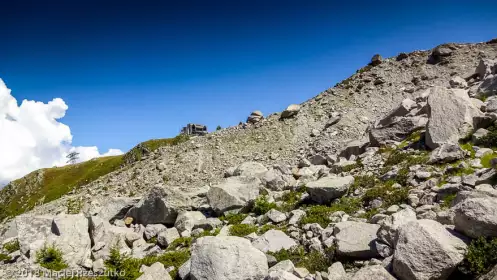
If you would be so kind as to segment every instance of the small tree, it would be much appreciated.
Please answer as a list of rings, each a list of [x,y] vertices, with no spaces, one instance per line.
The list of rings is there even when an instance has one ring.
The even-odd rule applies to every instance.
[[[222,128],[219,124],[216,129],[216,131],[218,131],[222,129]]]
[[[66,156],[67,160],[68,158],[67,163],[72,164],[76,163],[76,162],[79,158],[79,153],[77,152],[72,152],[70,153]]]

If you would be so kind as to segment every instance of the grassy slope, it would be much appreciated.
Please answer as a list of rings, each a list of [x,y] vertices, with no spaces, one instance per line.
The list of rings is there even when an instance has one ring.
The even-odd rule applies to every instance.
[[[102,176],[118,169],[123,164],[123,156],[112,156],[99,158],[78,164],[52,168],[42,169],[43,179],[38,184],[34,184],[34,178],[40,174],[36,171],[8,185],[0,191],[0,196],[2,203],[0,206],[0,221],[6,217],[18,215],[23,213],[31,209],[38,203],[46,203],[59,198],[79,186],[87,184],[97,179]]]
[[[166,146],[173,146],[188,141],[190,137],[183,135],[179,135],[173,138],[155,139],[149,140],[141,143],[136,146],[124,155],[124,161],[127,165],[137,161],[141,160],[144,155],[154,151],[161,147]]]
[[[87,184],[105,175],[118,169],[123,165],[130,164],[141,159],[147,153],[152,152],[163,146],[171,146],[180,144],[188,140],[188,136],[180,135],[174,138],[158,139],[154,139],[147,141],[141,143],[124,155],[98,158],[85,162],[68,166],[43,169],[33,172],[20,179],[12,182],[4,188],[0,190],[0,221],[7,217],[12,217],[23,213],[30,210],[37,205],[47,203],[57,199],[68,193],[76,188]],[[39,174],[43,174],[41,182],[38,181]]]

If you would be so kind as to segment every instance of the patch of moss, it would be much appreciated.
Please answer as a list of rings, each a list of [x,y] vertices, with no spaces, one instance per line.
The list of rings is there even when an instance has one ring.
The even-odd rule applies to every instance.
[[[330,206],[318,205],[311,206],[306,209],[306,216],[301,220],[300,224],[316,223],[320,224],[323,228],[327,227],[330,222],[329,216],[333,213],[339,211],[343,211],[348,214],[351,214],[357,211],[361,208],[362,204],[360,199],[351,197],[343,197],[340,199],[338,199],[331,204]]]
[[[63,260],[62,256],[62,252],[53,245],[49,245],[45,244],[40,250],[36,252],[36,262],[41,266],[50,270],[59,271],[68,267],[68,266]]]
[[[229,224],[232,225],[240,224],[248,215],[239,213],[240,214],[234,214],[230,213],[226,215],[221,217],[220,218],[221,221],[228,221]]]
[[[467,143],[463,143],[459,144],[461,148],[462,149],[470,153],[470,156],[473,160],[475,157],[476,151],[475,151],[471,142],[465,142]]]
[[[284,249],[277,252],[269,252],[267,253],[275,257],[278,262],[285,260],[290,260],[294,263],[295,267],[304,267],[310,271],[308,272],[314,273],[317,271],[326,271],[328,267],[332,264],[332,259],[330,256],[321,254],[320,252],[314,251],[307,253],[303,247],[301,246],[288,250]],[[327,254],[333,254],[332,249]]]
[[[453,202],[457,195],[458,194],[449,194],[451,195],[447,195],[443,200],[443,204],[442,202],[441,207],[443,209],[448,209],[452,206],[452,202]]]
[[[408,202],[408,188],[404,187],[398,188],[393,187],[393,184],[385,184],[370,189],[363,195],[362,200],[365,204],[368,204],[375,199],[380,198],[383,202],[382,207],[385,208],[389,207],[393,205],[399,205]]]
[[[291,191],[287,193],[284,194],[282,198],[282,204],[278,209],[284,212],[289,212],[297,208],[301,200],[302,195],[306,192],[306,188],[305,186],[296,191]]]
[[[173,266],[175,269],[169,273],[172,279],[177,279],[178,273],[178,269],[186,262],[190,259],[190,254],[189,250],[179,250],[172,252],[167,252],[161,255],[157,256],[149,256],[144,258],[141,263],[145,265],[150,266],[155,263],[158,262],[162,263],[166,268]]]
[[[377,184],[376,176],[372,175],[360,175],[354,177],[354,184],[352,184],[348,191],[350,195],[351,194],[354,193],[355,190],[360,189],[368,189],[373,187]]]
[[[384,165],[386,166],[390,166],[397,165],[401,163],[407,159],[409,155],[408,153],[397,150],[395,150],[391,152],[386,160]]]
[[[340,171],[343,172],[349,172],[353,170],[358,168],[362,168],[363,166],[362,162],[359,159],[356,163],[348,165],[341,167]]]
[[[118,280],[133,280],[138,278],[142,274],[139,270],[142,265],[150,266],[155,263],[158,262],[162,263],[166,268],[173,266],[175,269],[169,273],[172,279],[176,279],[179,267],[185,263],[190,257],[190,252],[187,250],[180,250],[171,252],[167,252],[158,256],[148,256],[142,259],[138,259],[132,258],[126,255],[120,254],[118,247],[114,246],[111,250],[109,259],[105,263],[108,272],[115,272],[112,274],[108,273],[109,276],[102,277],[101,279]]]
[[[157,236],[155,236],[146,241],[148,243],[153,244],[157,244]]]
[[[9,262],[11,259],[7,254],[0,253],[0,262],[5,261]]]
[[[423,135],[423,131],[421,130],[417,130],[419,131],[415,131],[400,143],[398,147],[400,149],[402,149],[408,146],[410,145],[408,144],[420,142]]]
[[[277,205],[273,202],[269,202],[268,200],[268,196],[264,195],[259,197],[255,200],[252,210],[252,212],[258,215],[262,215],[267,213],[269,210],[278,208],[277,207]]]
[[[12,253],[21,249],[20,248],[19,242],[16,238],[15,240],[13,240],[4,244],[3,247],[3,249],[9,253]]]
[[[411,166],[416,165],[426,164],[428,162],[429,158],[428,152],[424,151],[419,154],[413,154],[405,152],[403,152],[399,150],[393,150],[389,155],[385,162],[385,166],[391,166],[398,165],[402,164],[402,166],[407,167]]]
[[[168,247],[167,250],[175,250],[178,248],[187,248],[191,247],[192,241],[193,243],[193,238],[191,237],[180,237],[172,242]]]
[[[487,154],[483,156],[480,160],[481,165],[486,168],[490,168],[492,167],[491,160],[495,158],[497,158],[497,154],[493,153],[489,154]]]
[[[229,232],[231,236],[234,236],[243,237],[247,235],[258,231],[258,227],[254,225],[246,224],[237,224],[239,225],[234,225],[230,227]]]
[[[263,226],[259,228],[258,232],[259,234],[263,234],[270,230],[276,229],[280,229],[275,225],[271,224],[267,224],[263,225]]]

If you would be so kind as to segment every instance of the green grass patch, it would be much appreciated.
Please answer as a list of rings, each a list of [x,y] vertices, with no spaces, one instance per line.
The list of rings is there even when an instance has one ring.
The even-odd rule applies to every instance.
[[[148,256],[142,259],[135,259],[128,256],[120,254],[118,247],[112,247],[110,257],[105,263],[108,272],[118,272],[113,274],[114,276],[103,277],[100,279],[123,280],[133,280],[138,278],[142,273],[139,272],[141,265],[151,266],[153,263],[160,262],[167,268],[173,266],[175,269],[169,273],[172,279],[176,279],[179,267],[185,263],[190,257],[190,252],[187,250],[182,250],[171,252],[167,252],[158,256]]]
[[[190,248],[192,243],[194,239],[193,237],[180,237],[172,242],[168,247],[167,250],[175,250],[178,248]]]
[[[263,226],[259,228],[258,232],[259,234],[263,234],[270,230],[281,230],[278,226],[271,224],[267,224],[263,225]]]
[[[428,162],[429,158],[428,152],[424,151],[420,154],[418,155],[412,154],[398,150],[393,150],[389,155],[385,162],[385,166],[392,166],[401,164],[405,167],[409,167],[409,166],[425,164]]]
[[[423,134],[423,131],[421,130],[417,130],[419,131],[415,131],[400,143],[398,147],[399,149],[403,149],[412,143],[416,143],[421,141],[421,138]]]
[[[476,154],[476,151],[475,151],[471,142],[467,142],[465,143],[461,143],[459,144],[461,148],[462,149],[470,153],[470,157],[474,159]]]
[[[269,210],[278,208],[277,207],[277,205],[273,202],[269,202],[268,200],[268,196],[264,195],[259,197],[254,201],[254,204],[252,210],[255,214],[260,215],[266,214]]]
[[[151,238],[146,241],[148,243],[153,244],[157,244],[157,236],[155,236]]]
[[[471,272],[476,275],[480,275],[489,272],[492,267],[497,264],[497,238],[488,239],[481,237],[480,238],[473,240],[469,246],[464,264],[469,270]]]
[[[457,196],[457,194],[449,194],[451,195],[447,195],[443,200],[443,204],[442,202],[441,207],[443,209],[449,209],[452,205],[452,203]]]
[[[408,188],[404,187],[400,188],[394,188],[392,183],[385,183],[387,184],[377,186],[366,191],[361,200],[366,204],[368,204],[375,199],[379,198],[383,201],[382,208],[387,208],[393,205],[399,205],[408,202]]]
[[[239,224],[237,225],[232,225],[229,230],[230,235],[233,236],[243,237],[247,235],[258,231],[258,227],[254,225],[246,224]]]
[[[275,257],[278,262],[285,260],[290,260],[294,263],[295,267],[304,267],[310,271],[308,272],[314,273],[317,271],[327,271],[327,269],[332,263],[332,258],[326,255],[324,255],[316,251],[314,251],[307,253],[303,247],[301,246],[288,250],[284,249],[278,252],[269,252],[267,253]],[[331,255],[334,249],[328,251]]]
[[[7,254],[0,253],[0,262],[5,261],[9,262],[11,259]]]
[[[50,270],[59,271],[68,267],[68,266],[63,260],[62,256],[62,252],[53,245],[47,245],[45,244],[40,250],[36,252],[36,262],[41,266]]]
[[[339,211],[343,211],[348,214],[352,214],[360,209],[362,205],[361,200],[357,198],[347,197],[343,197],[335,201],[329,206],[321,205],[317,205],[311,206],[306,209],[306,216],[301,220],[300,224],[316,223],[320,224],[323,228],[327,227],[330,222],[329,216],[333,213]]]
[[[491,168],[492,166],[491,164],[491,160],[497,157],[497,154],[493,153],[489,154],[487,154],[483,156],[480,160],[481,165],[486,168]]]
[[[230,213],[226,215],[219,218],[222,221],[226,221],[231,225],[236,225],[241,223],[248,215],[239,213],[240,214],[234,214]]]
[[[123,162],[123,156],[112,156],[93,159],[82,163],[45,169],[34,172],[20,179],[13,182],[0,190],[0,204],[2,207],[0,210],[0,220],[5,218],[19,215],[31,209],[36,205],[49,202],[59,198],[71,191],[81,186],[85,185],[94,181],[102,176],[119,169]]]
[[[16,238],[15,240],[13,240],[4,244],[3,247],[3,249],[9,253],[12,253],[21,249],[20,248],[19,242]]]
[[[354,179],[355,179],[353,185],[349,188],[348,193],[350,194],[354,193],[355,190],[360,189],[367,189],[371,188],[375,186],[377,182],[376,176],[372,175],[358,175],[360,176],[355,176]]]
[[[186,135],[181,134],[173,138],[154,139],[143,142],[137,145],[124,155],[124,162],[127,164],[131,164],[142,159],[144,155],[155,151],[161,147],[168,146],[174,146],[185,142],[191,139]]]
[[[297,208],[301,200],[302,195],[307,191],[305,186],[303,187],[302,187],[296,191],[291,191],[287,193],[284,194],[282,198],[282,204],[278,209],[284,212],[289,212]]]

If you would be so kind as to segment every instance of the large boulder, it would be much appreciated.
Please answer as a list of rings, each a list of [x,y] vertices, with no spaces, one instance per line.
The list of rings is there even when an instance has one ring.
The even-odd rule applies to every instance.
[[[253,241],[252,244],[253,246],[263,252],[278,252],[283,249],[287,250],[297,246],[297,243],[283,232],[279,230],[270,230],[265,233]]]
[[[370,280],[374,279],[375,280],[395,280],[396,278],[391,275],[383,266],[379,265],[371,265],[373,266],[368,266],[360,269],[360,270],[355,273],[352,279],[357,280]]]
[[[147,266],[142,266],[140,270],[140,271],[144,273],[136,280],[155,280],[159,279],[164,280],[171,280],[171,278],[168,272],[162,263],[158,262],[156,262],[149,267]]]
[[[402,101],[399,105],[399,106],[390,111],[387,115],[377,122],[378,125],[387,125],[392,123],[396,121],[397,118],[407,116],[413,109],[417,108],[417,104],[416,102],[412,100],[407,98]]]
[[[387,217],[380,222],[380,228],[377,233],[378,239],[382,242],[388,245],[393,248],[396,246],[397,229],[403,225],[416,220],[416,213],[410,208],[406,208]]]
[[[493,74],[497,74],[497,60],[485,59],[480,59],[480,61],[475,71],[475,74],[482,80],[488,76]]]
[[[432,151],[430,155],[429,162],[430,164],[439,163],[448,163],[456,161],[462,159],[466,156],[466,151],[463,150],[459,145],[460,144],[450,143],[443,143],[433,151]]]
[[[295,104],[291,104],[293,105],[289,105],[286,110],[283,111],[281,115],[281,119],[289,118],[294,116],[295,115],[300,111],[301,107],[302,106]]]
[[[372,58],[370,64],[370,65],[375,66],[376,66],[382,63],[383,60],[381,55],[379,54],[375,54]]]
[[[339,156],[348,159],[353,155],[357,156],[364,153],[369,145],[369,139],[367,138],[363,138],[358,140],[353,140],[347,143],[347,145],[342,150],[339,154]]]
[[[420,129],[424,129],[428,120],[427,116],[426,103],[417,103],[410,99],[404,99],[399,106],[391,111],[384,117],[376,122],[369,130],[369,139],[372,146],[379,146],[387,144],[390,141],[401,141],[410,135],[415,131]]]
[[[235,176],[258,177],[265,173],[265,172],[269,170],[262,164],[257,162],[245,162],[241,164],[234,170],[234,176]]]
[[[373,126],[370,130],[369,135],[370,142],[372,146],[379,146],[387,144],[390,141],[402,141],[410,135],[415,131],[425,128],[428,121],[427,115],[421,115],[417,116],[411,116],[407,117],[395,118],[395,121],[389,123],[384,125],[378,125]]]
[[[497,74],[493,74],[495,75],[488,75],[479,86],[478,91],[481,95],[488,96],[497,94]]]
[[[250,114],[250,115],[247,119],[247,123],[251,123],[254,124],[260,122],[264,117],[262,112],[260,111],[255,111]]]
[[[354,176],[337,177],[333,176],[324,177],[314,182],[309,182],[306,186],[311,199],[316,202],[322,204],[328,203],[337,198],[341,197],[346,194],[348,189],[354,182]]]
[[[192,280],[259,280],[264,278],[268,273],[268,266],[265,254],[253,247],[248,240],[238,237],[225,236],[221,237],[204,237],[197,240],[193,245],[191,251],[191,259],[190,276]]]
[[[148,240],[157,236],[159,232],[160,232],[166,229],[167,227],[162,224],[148,224],[145,228],[144,233],[144,237]]]
[[[134,230],[130,228],[113,226],[107,221],[97,216],[91,216],[90,219],[90,224],[89,231],[93,246],[92,249],[92,255],[94,259],[101,259],[106,260],[110,257],[110,253],[113,248],[116,248],[122,254],[130,254],[131,250],[127,244],[126,239],[126,235],[134,232]]]
[[[173,243],[176,239],[180,238],[180,235],[177,229],[173,227],[174,228],[169,228],[159,232],[157,239],[158,243],[159,244],[164,247],[167,247]]]
[[[15,222],[17,227],[18,233],[18,239],[21,253],[27,256],[33,257],[35,252],[42,248],[47,241],[52,235],[51,231],[52,227],[53,216],[42,216],[20,215],[15,218]]]
[[[76,267],[79,265],[83,265],[90,259],[91,251],[91,240],[88,232],[89,228],[89,223],[87,218],[82,214],[78,214],[74,215],[61,215],[54,217],[52,225],[52,231],[56,236],[53,244],[60,250],[61,250],[64,261],[71,267]]]
[[[133,222],[145,225],[150,224],[174,224],[177,218],[178,212],[191,209],[191,198],[186,194],[173,190],[169,191],[161,187],[155,187],[150,191],[146,197],[142,199],[133,207],[127,212],[126,217],[133,217]]]
[[[337,254],[341,256],[363,259],[367,259],[379,256],[378,255],[375,245],[375,241],[377,238],[377,232],[380,227],[379,225],[359,222],[347,221],[344,222],[340,222],[335,225],[334,232],[336,240]]]
[[[489,113],[493,113],[497,112],[497,96],[491,96],[484,102],[484,106],[483,107],[485,112]]]
[[[174,225],[179,232],[181,232],[186,231],[184,230],[190,231],[194,228],[195,224],[201,221],[206,220],[206,217],[199,211],[184,211],[180,213],[179,214]]]
[[[457,230],[472,238],[485,237],[497,237],[497,198],[489,196],[482,197],[471,197],[457,204],[454,208],[455,215],[454,222]]]
[[[459,140],[466,137],[473,130],[473,118],[482,114],[471,101],[466,90],[458,89],[448,89],[441,87],[435,87],[431,89],[428,99],[429,118],[426,135],[426,144],[430,149],[435,149],[444,143],[450,143],[457,144]]]
[[[401,280],[424,279],[447,279],[461,262],[463,261],[467,246],[464,241],[454,235],[450,232],[441,224],[432,220],[419,220],[405,224],[399,228],[398,240],[393,260],[393,270],[395,275]]]
[[[0,226],[0,243],[8,239],[14,238],[18,236],[16,221],[15,219],[12,220]]]
[[[128,211],[130,209],[141,200],[139,198],[119,197],[114,197],[106,199],[103,205],[97,202],[91,204],[88,215],[97,215],[103,219],[108,221],[112,223],[115,219],[123,219]]]
[[[258,197],[260,188],[261,187],[259,178],[239,176],[237,177],[231,177],[227,178],[222,182],[210,188],[207,194],[208,201],[213,210],[220,214],[230,210],[242,209],[247,206]]]
[[[287,178],[289,177],[294,178],[288,175],[282,175],[281,172],[275,169],[272,169],[268,171],[264,173],[264,174],[261,178],[262,183],[268,188],[271,190],[277,191],[281,191],[283,190],[293,182]]]
[[[271,271],[267,277],[266,276],[265,280],[298,280],[302,279],[298,277],[289,272],[281,270],[274,270],[276,271]]]

